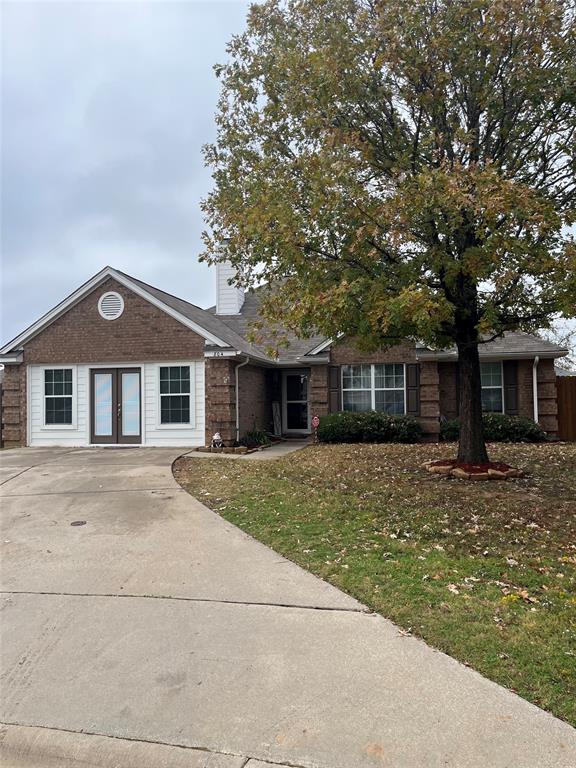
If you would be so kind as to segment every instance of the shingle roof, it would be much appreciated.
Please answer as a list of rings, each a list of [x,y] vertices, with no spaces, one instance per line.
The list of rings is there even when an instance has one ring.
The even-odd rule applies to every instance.
[[[562,348],[558,345],[536,336],[519,331],[503,333],[504,335],[492,341],[480,344],[479,349],[480,358],[506,358],[533,357],[537,355],[551,357],[561,357],[567,354],[567,350]],[[422,360],[445,359],[457,359],[457,353],[455,347],[443,350],[434,350],[427,348],[420,348],[417,352],[418,358]]]
[[[315,335],[306,339],[300,338],[292,333],[287,333],[285,338],[288,342],[288,346],[279,346],[277,350],[278,356],[274,357],[268,354],[268,348],[276,348],[277,340],[273,334],[264,330],[257,330],[258,344],[252,346],[269,360],[282,364],[297,363],[313,349],[326,340],[325,336]],[[241,338],[246,339],[252,329],[254,324],[259,318],[259,310],[263,288],[258,288],[246,293],[244,303],[239,314],[226,316],[222,315],[216,315],[216,307],[211,307],[205,310]],[[320,361],[319,357],[313,357],[312,361]]]
[[[249,342],[248,337],[255,323],[259,318],[259,310],[264,287],[247,292],[239,315],[216,315],[216,307],[213,306],[205,310],[134,278],[126,275],[131,280],[139,285],[162,301],[196,322],[240,352],[268,362],[286,365],[307,362],[320,362],[326,359],[328,354],[309,356],[310,352],[328,339],[323,335],[315,335],[306,339],[301,338],[292,333],[286,333],[287,346],[278,347],[278,357],[268,354],[268,349],[277,347],[277,339],[272,333],[260,328],[257,332],[258,344]],[[555,344],[539,337],[522,332],[509,332],[494,340],[480,345],[479,352],[481,358],[533,357],[537,355],[552,357],[560,357],[566,354],[566,350]],[[435,350],[417,344],[417,358],[423,360],[457,360],[456,349]]]

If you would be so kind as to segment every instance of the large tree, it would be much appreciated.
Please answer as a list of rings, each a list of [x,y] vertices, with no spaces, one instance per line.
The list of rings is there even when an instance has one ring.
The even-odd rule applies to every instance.
[[[357,337],[358,343],[370,349],[409,337],[438,347],[457,346],[459,360],[461,433],[458,460],[477,463],[488,460],[482,432],[479,345],[509,330],[540,328],[556,313],[575,315],[576,249],[569,229],[575,219],[576,77],[575,4],[564,0],[271,0],[251,7],[246,31],[230,41],[228,63],[215,68],[223,84],[217,114],[217,141],[206,149],[206,158],[213,171],[216,186],[203,205],[209,228],[205,259],[230,259],[238,271],[239,285],[266,280],[277,289],[268,294],[263,310],[267,322],[279,322],[304,335],[319,331],[334,338],[339,334]]]

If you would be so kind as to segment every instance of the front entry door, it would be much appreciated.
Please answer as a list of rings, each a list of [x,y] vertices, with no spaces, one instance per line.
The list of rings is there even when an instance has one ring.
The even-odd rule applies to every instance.
[[[141,443],[141,373],[139,368],[123,368],[119,369],[91,369],[91,442],[95,444],[122,444]]]
[[[308,374],[306,371],[290,372],[288,371],[283,373],[283,411],[284,431],[288,433],[310,432],[308,394]]]

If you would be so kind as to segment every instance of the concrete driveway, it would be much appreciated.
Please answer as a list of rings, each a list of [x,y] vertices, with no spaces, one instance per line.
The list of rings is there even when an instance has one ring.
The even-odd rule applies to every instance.
[[[358,602],[292,564],[221,519],[183,491],[173,480],[170,463],[180,452],[163,449],[21,449],[0,453],[2,611],[0,749],[4,767],[117,766],[124,768],[261,768],[267,763],[307,768],[447,768],[575,768],[576,731],[563,723],[415,639],[401,634],[393,624],[366,611]]]

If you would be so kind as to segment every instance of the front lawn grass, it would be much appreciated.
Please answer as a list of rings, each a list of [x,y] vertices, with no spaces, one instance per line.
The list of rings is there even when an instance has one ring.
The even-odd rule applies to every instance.
[[[275,461],[185,458],[177,462],[174,475],[186,490],[226,518],[283,555],[349,593],[411,633],[576,726],[576,444],[514,445],[494,444],[489,447],[490,458],[521,468],[530,474],[522,480],[473,482],[432,475],[419,468],[423,460],[454,456],[455,445],[317,445]]]

